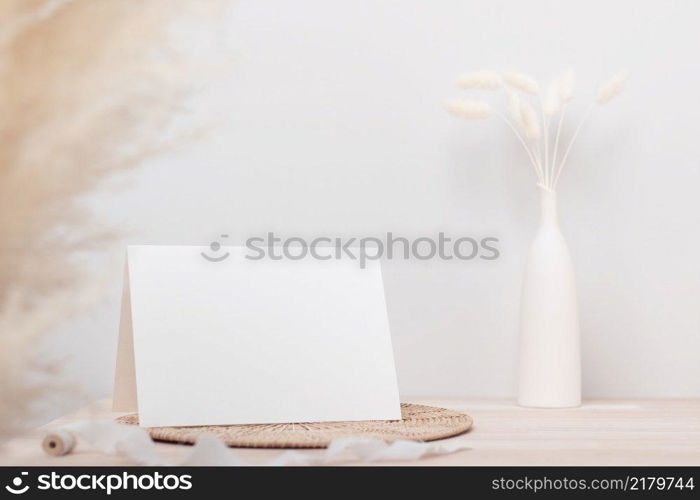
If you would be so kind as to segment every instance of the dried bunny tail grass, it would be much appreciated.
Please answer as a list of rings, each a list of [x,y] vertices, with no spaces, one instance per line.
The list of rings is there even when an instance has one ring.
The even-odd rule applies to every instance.
[[[483,119],[489,117],[492,110],[490,105],[482,101],[463,99],[456,99],[454,100],[446,101],[445,105],[448,111],[455,116],[468,119]]]
[[[503,77],[504,81],[509,85],[530,94],[535,95],[539,94],[539,85],[533,78],[521,73],[514,73],[506,73]]]
[[[449,113],[462,118],[471,119],[484,119],[493,113],[501,119],[511,129],[526,153],[539,182],[544,182],[543,169],[540,161],[533,151],[532,146],[527,143],[520,130],[522,130],[528,138],[539,138],[539,128],[534,110],[526,103],[522,103],[518,94],[510,87],[505,88],[508,100],[508,110],[510,119],[497,110],[493,110],[490,105],[482,101],[466,99],[457,99],[444,102]],[[497,76],[500,83],[500,78],[497,74],[488,72],[475,72],[461,78],[468,88],[485,88],[488,80],[495,86]],[[529,120],[523,119],[525,114]]]
[[[541,132],[537,115],[533,107],[525,101],[520,101],[520,112],[522,119],[522,127],[526,137],[532,141],[536,141],[540,138]]]
[[[626,71],[621,71],[605,84],[600,87],[598,95],[595,102],[600,105],[604,105],[623,91],[628,74]],[[563,156],[551,186],[556,187],[558,181],[565,166],[572,148],[575,143],[581,129],[588,118],[595,103],[591,103],[583,117],[576,128]]]
[[[520,108],[520,98],[516,92],[509,88],[507,90],[507,94],[508,102],[507,107],[508,113],[512,120],[519,128],[523,129],[524,127],[522,118],[522,114]]]
[[[569,70],[561,76],[550,83],[548,87],[544,101],[543,108],[546,115],[551,116],[560,111],[562,107],[573,99],[573,94],[575,87],[575,79],[573,71]]]
[[[573,70],[568,70],[559,78],[558,89],[560,102],[562,110],[559,119],[556,131],[552,154],[550,169],[552,174],[548,180],[556,180],[557,163],[559,152],[559,148],[563,122],[566,111],[565,106],[567,104],[572,100],[575,88],[575,78]]]
[[[539,98],[542,113],[538,114],[532,106],[524,100],[517,90],[538,96],[540,90],[536,81],[523,73],[505,73],[500,80],[497,73],[479,71],[465,75],[458,82],[463,86],[469,88],[496,88],[504,82],[507,99],[507,116],[497,110],[492,110],[488,104],[479,101],[463,100],[451,101],[447,103],[448,110],[455,115],[470,119],[484,118],[492,113],[501,118],[514,133],[526,152],[540,183],[554,189],[581,129],[595,104],[605,104],[622,92],[627,75],[627,72],[621,72],[600,88],[596,101],[590,105],[575,130],[560,160],[559,149],[563,123],[567,110],[566,105],[573,99],[576,82],[573,70],[568,70],[549,84],[545,95]],[[553,116],[558,114],[558,121],[552,143],[550,136]]]
[[[551,116],[557,113],[562,108],[561,89],[561,84],[558,79],[551,82],[548,87],[545,96],[543,104],[543,110],[546,116]]]
[[[560,111],[564,105],[570,102],[573,98],[573,94],[575,86],[575,79],[573,71],[569,70],[561,76],[550,83],[547,90],[543,105],[543,108],[546,115],[551,116]]]
[[[600,87],[596,102],[598,104],[602,106],[618,95],[624,90],[625,84],[628,74],[626,71],[621,71],[608,82]]]
[[[457,84],[459,87],[466,88],[497,89],[502,87],[503,83],[502,77],[498,73],[490,71],[476,71],[463,75],[457,79]]]

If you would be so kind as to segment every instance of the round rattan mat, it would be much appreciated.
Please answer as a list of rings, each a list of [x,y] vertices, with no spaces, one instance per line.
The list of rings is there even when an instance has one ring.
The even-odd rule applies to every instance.
[[[422,441],[429,441],[451,437],[464,433],[472,426],[472,418],[467,414],[443,408],[401,403],[402,419],[391,421],[373,421],[242,425],[187,427],[155,427],[147,429],[154,440],[190,444],[194,444],[199,434],[214,434],[229,446],[234,447],[267,448],[325,448],[334,439],[348,437],[362,437],[377,438],[389,441],[404,439]],[[122,423],[138,425],[138,414],[131,414],[116,419]]]

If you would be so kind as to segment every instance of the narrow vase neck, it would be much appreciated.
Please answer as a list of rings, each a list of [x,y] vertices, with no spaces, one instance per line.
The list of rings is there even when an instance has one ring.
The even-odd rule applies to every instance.
[[[558,216],[556,192],[550,189],[540,185],[539,187],[540,191],[541,219],[541,225],[558,226]]]

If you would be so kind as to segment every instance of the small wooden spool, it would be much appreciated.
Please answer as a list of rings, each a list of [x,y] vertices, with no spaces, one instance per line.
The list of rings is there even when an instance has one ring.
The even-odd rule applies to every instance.
[[[61,456],[70,453],[74,448],[76,443],[76,439],[74,435],[64,430],[58,430],[46,435],[43,440],[42,445],[43,450],[48,454],[54,456]]]

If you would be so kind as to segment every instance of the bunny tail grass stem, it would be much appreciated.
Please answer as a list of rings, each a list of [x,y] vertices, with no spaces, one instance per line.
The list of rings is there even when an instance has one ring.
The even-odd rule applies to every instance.
[[[557,162],[559,142],[563,123],[566,110],[566,104],[562,108],[558,123],[557,128],[553,150],[552,161],[552,168],[553,172],[556,171],[557,166],[556,162]],[[555,186],[549,186],[552,188]]]
[[[546,171],[546,167],[543,162],[543,155],[538,141],[534,146],[534,155],[536,159],[542,173],[542,181],[546,186],[547,175]]]
[[[548,145],[549,128],[548,130],[549,122],[547,116],[545,112],[545,108],[544,101],[540,94],[540,108],[542,117],[543,135],[544,157],[544,181],[545,185],[549,185],[550,177],[549,144]]]
[[[557,183],[565,165],[572,147],[575,142],[582,127],[587,120],[590,115],[593,108],[593,102],[588,108],[584,115],[580,121],[572,137],[562,158],[562,160],[559,166],[552,185],[552,189],[556,188]]]
[[[500,117],[513,132],[521,144],[527,154],[531,164],[536,174],[539,181],[543,183],[543,173],[540,165],[535,156],[515,126],[511,122],[509,119],[499,112],[495,111],[493,113]]]

